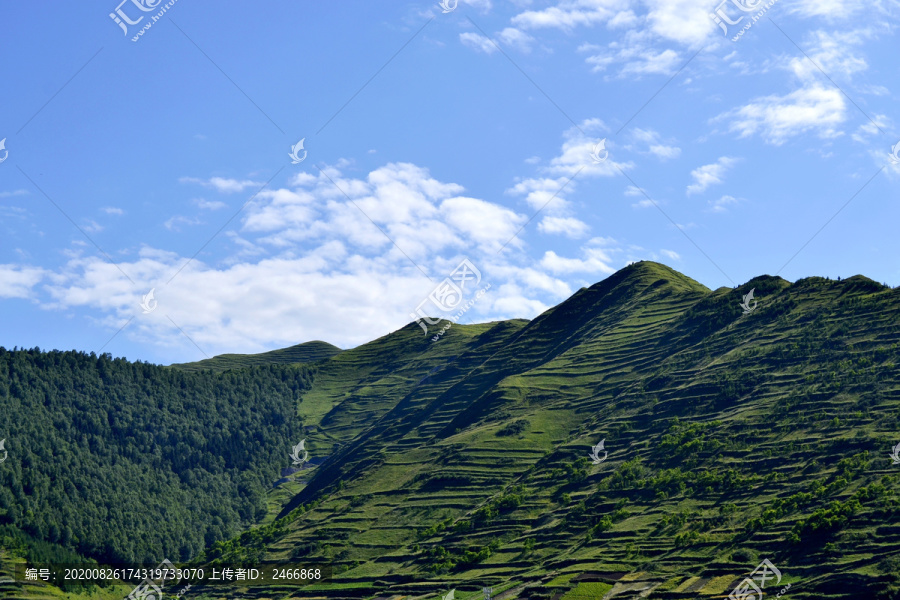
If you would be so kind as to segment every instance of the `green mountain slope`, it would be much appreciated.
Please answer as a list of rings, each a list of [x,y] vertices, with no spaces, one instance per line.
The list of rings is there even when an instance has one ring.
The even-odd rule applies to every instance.
[[[383,364],[372,358],[363,377],[355,380],[352,367],[321,383],[318,376],[302,400],[330,398],[337,413],[319,411],[322,438],[341,430],[341,443],[281,514],[283,519],[265,544],[237,540],[211,548],[207,558],[233,558],[263,551],[268,558],[331,562],[339,566],[338,582],[313,593],[333,597],[441,594],[454,587],[464,599],[486,585],[514,590],[508,597],[545,598],[582,589],[592,574],[621,598],[652,589],[649,598],[724,597],[765,557],[779,567],[794,598],[871,597],[887,587],[898,559],[898,470],[886,455],[899,440],[900,299],[897,292],[859,276],[838,283],[814,277],[794,283],[761,276],[736,289],[710,290],[659,264],[638,263],[585,290],[527,324],[497,324],[478,332],[456,325],[427,351],[404,339],[410,327],[379,341],[409,348],[407,368],[423,355],[437,358],[438,346],[454,347],[423,379],[401,378],[393,387],[388,366],[402,361],[395,353]],[[587,454],[603,438],[609,458],[594,466]],[[379,409],[351,416],[361,400],[353,390],[367,389],[366,403]],[[741,299],[753,287],[758,306],[742,315]],[[377,387],[367,388],[361,380],[382,368]]]
[[[313,463],[269,492],[267,523],[224,542],[211,541],[199,562],[279,561],[335,567],[333,582],[302,588],[195,588],[199,598],[440,598],[453,588],[457,600],[480,599],[485,585],[498,600],[532,599],[725,598],[765,558],[781,571],[781,581],[765,586],[766,597],[807,598],[896,598],[900,589],[900,468],[888,455],[900,438],[900,292],[859,276],[838,282],[813,277],[793,283],[761,275],[736,289],[710,290],[664,265],[641,261],[578,293],[535,319],[453,326],[435,343],[415,324],[308,366],[233,367],[225,374],[206,369],[183,376],[217,377],[214,397],[230,396],[265,377],[300,369],[302,382],[279,398],[290,399]],[[283,435],[263,459],[272,471],[286,466],[293,439]],[[22,391],[36,389],[37,378],[19,378]],[[755,298],[744,312],[740,301],[753,289]],[[603,440],[596,465],[588,455]],[[185,442],[200,457],[213,453]]]
[[[205,370],[220,371],[272,364],[312,363],[331,358],[341,352],[340,348],[321,341],[311,341],[286,348],[255,354],[226,354],[215,356],[211,358],[189,363],[177,363],[169,366],[183,371],[196,371]]]

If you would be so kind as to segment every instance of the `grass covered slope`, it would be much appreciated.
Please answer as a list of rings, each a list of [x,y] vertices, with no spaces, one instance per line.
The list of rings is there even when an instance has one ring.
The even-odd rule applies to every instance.
[[[337,597],[443,594],[452,587],[465,600],[487,585],[511,598],[587,597],[602,589],[617,597],[682,598],[723,597],[765,557],[782,570],[791,598],[876,597],[890,587],[900,560],[900,470],[887,455],[900,438],[900,293],[859,276],[838,282],[815,278],[794,282],[763,276],[737,288],[712,291],[660,264],[642,262],[626,268],[531,321],[493,324],[478,332],[454,325],[440,341],[423,345],[411,326],[378,341],[385,353],[337,366],[347,352],[329,361],[300,403],[319,406],[307,417],[319,427],[309,443],[338,434],[342,442],[264,536],[245,537],[210,549],[206,558],[258,557],[331,562],[342,571],[333,585],[298,594]],[[609,456],[593,466],[587,453],[602,438]],[[758,308],[745,316],[738,303],[754,287]]]
[[[169,367],[185,371],[196,371],[205,370],[220,371],[272,364],[312,363],[328,359],[340,353],[342,349],[322,341],[312,341],[285,348],[257,354],[225,354],[195,362],[173,364]]]

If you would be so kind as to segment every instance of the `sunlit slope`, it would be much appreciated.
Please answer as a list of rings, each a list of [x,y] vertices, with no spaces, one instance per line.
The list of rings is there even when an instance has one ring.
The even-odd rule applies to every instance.
[[[314,593],[333,597],[436,593],[456,586],[462,599],[484,585],[515,590],[508,597],[545,597],[582,587],[574,578],[585,573],[603,573],[620,598],[653,588],[650,598],[724,597],[764,557],[780,566],[793,598],[850,598],[863,587],[884,587],[898,552],[898,470],[887,455],[900,438],[900,384],[897,367],[900,320],[899,293],[860,276],[836,283],[816,277],[792,283],[762,276],[737,288],[712,291],[661,265],[639,262],[586,289],[522,327],[495,324],[475,337],[454,326],[429,352],[456,344],[428,378],[393,388],[384,374],[368,401],[395,405],[364,425],[360,434],[337,451],[289,508],[318,501],[312,510],[292,513],[286,530],[267,545],[269,557],[332,561],[342,569],[340,584]],[[592,466],[587,453],[603,438],[608,459]],[[753,287],[757,308],[746,316],[738,303]],[[337,398],[340,378],[331,378],[328,393]],[[236,556],[250,549],[239,543],[231,546]],[[359,386],[348,365],[347,386]],[[320,393],[316,379],[310,393]]]
[[[222,371],[262,365],[273,364],[310,363],[328,359],[340,353],[341,349],[328,343],[320,341],[311,341],[286,348],[255,354],[227,354],[219,355],[209,359],[188,363],[173,364],[169,367],[187,371],[209,370]]]
[[[412,324],[374,341],[343,352],[318,367],[313,389],[304,394],[298,410],[303,421],[311,432],[309,438],[314,450],[324,455],[331,455],[338,445],[348,443],[364,431],[376,425],[411,393],[435,380],[438,372],[452,364],[470,348],[477,348],[489,339],[505,340],[528,322],[522,319],[508,322],[471,325],[453,325],[437,344],[418,325]]]

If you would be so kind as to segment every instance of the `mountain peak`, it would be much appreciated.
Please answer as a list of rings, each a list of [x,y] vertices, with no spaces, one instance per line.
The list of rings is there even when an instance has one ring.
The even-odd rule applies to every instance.
[[[674,269],[664,264],[652,261],[638,261],[629,264],[594,286],[604,283],[611,284],[618,286],[624,284],[641,287],[663,283],[676,286],[680,291],[693,291],[710,292],[709,288]]]

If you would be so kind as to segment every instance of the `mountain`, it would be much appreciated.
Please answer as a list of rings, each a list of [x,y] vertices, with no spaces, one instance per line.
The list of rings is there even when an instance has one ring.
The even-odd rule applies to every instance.
[[[858,275],[840,282],[814,277],[793,282],[762,275],[736,288],[711,290],[662,264],[643,262],[630,265],[533,319],[451,326],[436,342],[413,323],[371,342],[308,365],[272,365],[268,369],[303,369],[302,385],[293,386],[296,421],[315,467],[294,474],[290,483],[268,491],[268,514],[259,525],[226,541],[211,540],[197,564],[267,560],[335,567],[333,581],[291,591],[293,597],[344,598],[439,598],[453,588],[456,600],[481,599],[484,586],[498,599],[725,598],[766,558],[765,593],[790,598],[896,598],[900,589],[900,467],[888,456],[900,440],[900,292]],[[273,598],[287,595],[285,587],[236,588],[212,597]],[[260,367],[236,367],[224,374],[201,369],[196,375],[234,377],[252,384]],[[291,459],[274,452],[271,459],[282,469]],[[0,403],[14,398],[0,386]],[[601,439],[605,449],[589,456]]]
[[[183,371],[198,371],[202,370],[223,371],[230,369],[238,369],[253,366],[276,364],[313,363],[331,358],[341,352],[341,349],[326,342],[320,341],[313,341],[295,345],[290,347],[257,354],[223,354],[211,358],[189,363],[177,363],[169,366]]]
[[[898,470],[887,455],[900,438],[898,360],[900,353],[900,299],[897,291],[859,276],[839,282],[814,277],[793,283],[761,275],[736,289],[711,290],[661,264],[643,262],[629,266],[530,321],[453,327],[436,343],[411,326],[325,362],[299,404],[307,423],[317,428],[308,443],[331,455],[261,534],[270,541],[258,544],[248,534],[209,549],[204,559],[226,561],[258,554],[276,560],[327,562],[339,571],[334,583],[308,591],[329,598],[412,596],[436,598],[455,588],[457,598],[477,598],[485,585],[501,598],[633,597],[652,589],[651,598],[725,597],[766,558],[781,571],[780,587],[793,598],[890,597],[898,562]],[[602,439],[609,457],[595,466],[588,453]],[[753,289],[754,297],[745,315],[740,302]]]

